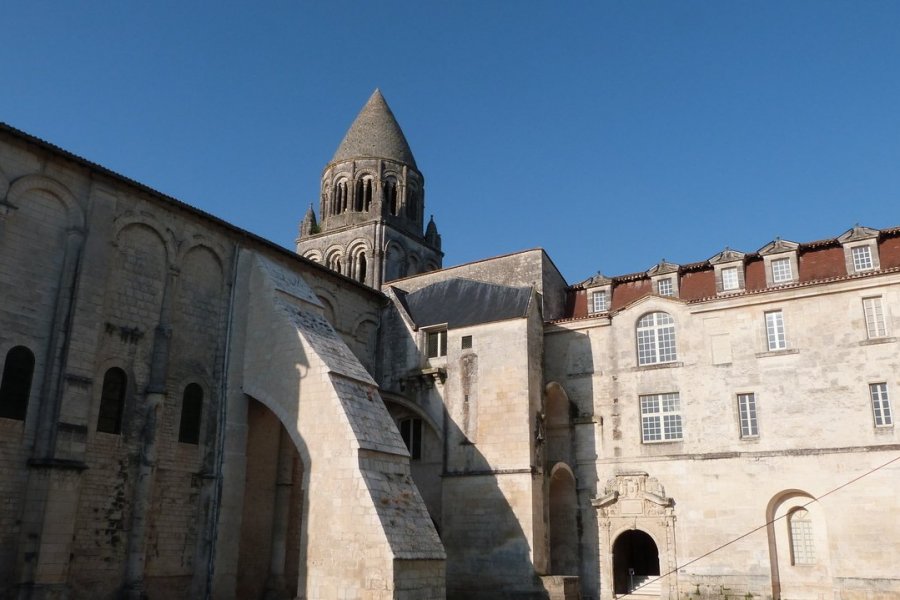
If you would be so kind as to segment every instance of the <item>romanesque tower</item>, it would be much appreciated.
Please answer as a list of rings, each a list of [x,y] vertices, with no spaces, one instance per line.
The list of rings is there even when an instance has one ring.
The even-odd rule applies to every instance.
[[[380,91],[376,89],[350,127],[322,175],[318,223],[312,204],[302,220],[296,249],[299,254],[374,288],[380,288],[383,282],[440,268],[442,263],[441,241],[434,221],[430,219],[423,235],[424,209],[424,179],[418,168],[405,136]]]

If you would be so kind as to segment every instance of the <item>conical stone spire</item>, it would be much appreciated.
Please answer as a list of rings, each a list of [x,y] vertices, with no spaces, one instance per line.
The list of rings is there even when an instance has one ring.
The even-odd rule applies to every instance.
[[[358,115],[345,135],[331,162],[335,163],[360,158],[378,158],[389,159],[418,169],[407,141],[398,123],[380,91],[376,89]]]

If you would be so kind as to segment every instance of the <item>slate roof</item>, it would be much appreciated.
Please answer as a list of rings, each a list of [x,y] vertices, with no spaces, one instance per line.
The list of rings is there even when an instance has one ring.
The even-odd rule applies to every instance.
[[[416,326],[423,327],[446,323],[449,329],[478,324],[525,317],[532,292],[530,287],[511,287],[485,283],[461,278],[451,278],[431,285],[411,293],[394,288],[394,292],[403,304]]]
[[[332,163],[359,158],[383,158],[403,163],[418,169],[409,145],[398,123],[380,91],[376,89],[349,128],[332,159]]]

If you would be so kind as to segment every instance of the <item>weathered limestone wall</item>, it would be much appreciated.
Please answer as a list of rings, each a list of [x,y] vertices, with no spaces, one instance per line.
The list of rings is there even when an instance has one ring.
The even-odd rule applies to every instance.
[[[235,286],[234,258],[241,248],[275,257],[289,272],[304,274],[330,322],[329,331],[350,361],[353,351],[364,365],[373,366],[381,296],[182,204],[6,128],[0,137],[0,352],[1,361],[14,346],[26,346],[36,357],[25,419],[0,418],[0,597],[26,590],[35,598],[68,594],[74,598],[121,594],[174,598],[202,597],[211,576],[224,598],[235,595],[238,544],[214,556],[224,573],[213,572],[213,539],[231,539],[220,518],[228,511],[228,484],[243,492],[247,401],[240,391],[240,376],[225,387],[225,364],[243,359],[225,348],[245,325],[246,313],[231,311],[231,291]],[[111,367],[121,368],[127,377],[120,434],[97,431],[103,379]],[[183,393],[189,383],[203,390],[198,444],[179,441]],[[283,543],[285,577],[299,578],[298,562],[316,559],[302,553],[296,542]],[[422,573],[439,573],[443,560],[430,555],[424,562],[414,555],[402,569],[412,582],[422,561]],[[408,468],[405,457],[385,472],[402,473]],[[220,447],[225,417],[230,424],[226,445]],[[298,533],[299,517],[290,515],[288,526]],[[228,483],[220,495],[219,484],[222,473]],[[359,377],[370,377],[356,361]],[[347,458],[358,472],[358,457]],[[432,591],[443,584],[434,578]]]
[[[444,595],[441,577],[426,577],[413,566],[419,563],[434,576],[434,563],[444,561],[443,549],[409,473],[408,454],[382,403],[373,380],[324,318],[321,305],[310,287],[294,273],[248,251],[241,260],[242,286],[235,310],[247,314],[242,344],[236,348],[242,391],[270,409],[285,426],[304,464],[304,488],[311,491],[304,503],[301,554],[310,557],[297,585],[310,598],[393,598],[395,590],[402,587],[405,591],[395,597],[436,598]],[[229,470],[229,483],[221,528],[230,531],[239,526],[242,479],[239,459]],[[234,541],[222,536],[219,541],[222,552],[217,570],[224,595],[231,586],[226,582],[235,565],[228,551]],[[238,445],[241,441],[241,415],[236,409],[232,425]],[[394,561],[404,561],[403,568],[395,572]],[[420,581],[416,586],[404,577]]]
[[[603,597],[612,592],[609,552],[620,527],[644,527],[659,543],[661,565],[681,565],[766,522],[768,508],[773,516],[810,501],[896,457],[900,449],[896,427],[874,427],[868,384],[886,381],[891,391],[898,387],[897,314],[900,303],[900,277],[895,273],[690,305],[674,300],[651,296],[611,316],[546,326],[546,379],[560,382],[579,413],[574,427],[582,517],[593,510],[598,518],[597,531],[584,528],[582,563],[583,590],[589,598],[599,593],[589,574],[600,571],[599,586]],[[892,552],[872,540],[900,540],[900,531],[888,516],[900,508],[891,492],[900,471],[896,463],[813,504],[810,510],[817,551],[816,566],[791,566],[785,519],[743,540],[679,570],[667,593],[721,596],[727,591],[765,596],[773,591],[772,547],[776,549],[779,578],[784,594],[827,593],[851,595],[861,588],[897,594],[900,583],[887,574],[896,567]],[[635,325],[642,314],[664,310],[676,320],[677,357],[674,363],[639,367],[636,356]],[[679,392],[683,437],[676,442],[642,443],[639,395]],[[675,503],[651,518],[647,506],[634,516],[608,494],[617,491],[617,475],[645,471]],[[868,340],[861,299],[882,296],[889,337]],[[759,436],[741,438],[736,394],[756,394]],[[788,349],[771,353],[767,348],[764,312],[783,310]],[[588,508],[585,488],[593,498],[608,498],[600,508]]]

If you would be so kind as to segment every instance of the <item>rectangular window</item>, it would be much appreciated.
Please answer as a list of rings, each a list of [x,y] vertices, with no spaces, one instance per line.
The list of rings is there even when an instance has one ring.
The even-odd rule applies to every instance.
[[[869,386],[875,425],[877,427],[889,427],[893,425],[890,403],[888,396],[887,383],[876,383]]]
[[[755,394],[751,393],[737,394],[739,413],[741,438],[757,437],[759,435],[756,405]]]
[[[647,443],[681,440],[683,432],[681,419],[679,393],[669,393],[640,396],[642,442]]]
[[[664,296],[673,296],[674,294],[673,282],[671,278],[660,279],[657,283],[657,287],[659,295]]]
[[[421,458],[421,448],[422,420],[419,418],[408,418],[400,421],[400,430],[401,436],[410,453],[411,459],[416,460]]]
[[[792,274],[790,258],[775,259],[771,262],[772,276],[772,282],[777,283],[788,282],[792,281]]]
[[[769,351],[773,351],[786,349],[787,345],[782,311],[765,312],[767,340]]]
[[[426,342],[428,358],[433,358],[446,356],[447,352],[447,333],[446,329],[427,332],[427,338]]]
[[[606,291],[594,291],[591,295],[591,312],[594,313],[607,312],[609,304],[608,299],[608,295]]]
[[[883,309],[882,298],[878,297],[863,298],[863,304],[868,338],[881,338],[887,335]]]
[[[462,336],[461,339],[461,349],[471,349],[472,347],[472,338],[471,334],[466,336]]]
[[[738,273],[737,267],[728,267],[721,270],[722,280],[722,287],[723,291],[727,291],[736,290],[740,288]]]
[[[858,246],[851,248],[851,250],[854,272],[858,272],[872,270],[874,266],[872,259],[871,250],[869,246]]]

